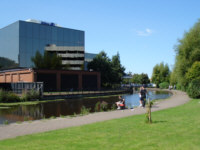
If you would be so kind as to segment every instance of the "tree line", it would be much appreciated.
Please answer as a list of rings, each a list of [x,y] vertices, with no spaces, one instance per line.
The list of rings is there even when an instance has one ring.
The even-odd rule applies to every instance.
[[[14,68],[18,67],[18,63],[15,62],[15,61],[5,57],[0,57],[0,69],[5,69]]]
[[[200,98],[200,20],[198,20],[198,21],[189,31],[184,34],[183,38],[179,40],[175,50],[176,54],[176,59],[174,67],[172,73],[171,77],[171,81],[173,84],[177,84],[178,88],[180,89],[188,92],[189,96],[197,98]]]
[[[184,34],[183,38],[178,40],[178,44],[175,47],[175,51],[176,55],[174,67],[173,67],[172,71],[170,71],[168,65],[163,63],[159,64],[158,64],[153,68],[152,81],[153,82],[159,87],[160,84],[164,82],[172,85],[176,85],[177,88],[181,90],[186,91],[190,97],[196,98],[200,98],[200,20],[198,20],[198,21],[189,31]]]

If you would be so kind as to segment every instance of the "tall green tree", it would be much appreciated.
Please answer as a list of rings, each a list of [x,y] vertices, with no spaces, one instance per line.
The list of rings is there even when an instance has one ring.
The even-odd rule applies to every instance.
[[[33,56],[31,59],[34,64],[34,67],[38,69],[40,69],[44,68],[44,62],[42,54],[38,51],[37,51],[34,58]]]
[[[133,74],[131,81],[133,83],[137,84],[141,84],[141,78],[140,74]]]
[[[121,64],[120,60],[120,56],[118,52],[116,56],[115,54],[112,58],[111,64],[112,70],[112,76],[111,80],[112,78],[112,83],[116,84],[120,84],[118,83],[122,82],[122,77],[126,74],[124,73],[125,69]]]
[[[162,63],[155,65],[155,67],[153,69],[152,78],[152,82],[156,84],[157,87],[159,87],[159,84],[163,82],[168,82],[169,84],[170,75],[170,71],[168,65],[163,63]]]
[[[150,82],[150,80],[147,74],[141,73],[143,74],[134,74],[131,81],[136,84],[149,84]]]
[[[90,70],[97,71],[101,72],[101,82],[102,86],[109,86],[110,84],[110,83],[112,76],[111,77],[112,73],[112,69],[110,61],[111,61],[107,55],[104,51],[101,51],[92,61],[88,63],[88,69]]]
[[[195,61],[197,62],[194,62],[192,66],[190,67],[192,68],[189,68],[187,73],[186,76],[187,82],[189,83],[193,80],[199,78],[200,80],[200,61]]]
[[[51,54],[46,51],[45,50],[44,55],[40,55],[42,54],[38,51],[37,50],[35,57],[31,57],[33,58],[31,59],[34,64],[35,68],[40,69],[62,69],[63,65],[62,66],[62,61],[61,57],[57,56],[57,54],[55,53]]]
[[[178,41],[179,42],[175,49],[176,55],[176,59],[175,66],[173,72],[175,75],[176,73],[176,81],[182,90],[186,90],[188,85],[190,81],[185,79],[188,77],[186,77],[187,73],[192,66],[194,62],[199,61],[200,61],[200,20],[198,20],[198,21],[189,31],[184,34],[183,38]]]
[[[150,82],[150,80],[147,74],[142,73],[141,76],[141,84],[149,84]]]
[[[120,84],[121,80],[122,82],[122,77],[124,74],[124,72],[125,68],[121,65],[120,58],[119,54],[116,55],[112,57],[112,60],[110,59],[104,51],[101,51],[92,61],[88,63],[88,68],[89,70],[93,69],[92,70],[101,72],[101,82],[103,87],[112,87],[114,83],[115,84]]]

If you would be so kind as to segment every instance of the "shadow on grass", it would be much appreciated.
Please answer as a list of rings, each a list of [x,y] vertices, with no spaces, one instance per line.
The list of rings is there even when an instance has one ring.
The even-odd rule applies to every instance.
[[[164,123],[168,121],[166,121],[152,121],[152,123]]]

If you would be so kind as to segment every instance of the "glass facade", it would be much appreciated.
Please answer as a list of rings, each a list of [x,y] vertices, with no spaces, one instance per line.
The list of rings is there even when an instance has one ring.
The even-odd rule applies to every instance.
[[[0,56],[2,57],[6,57],[11,59],[15,61],[16,62],[18,62],[19,48],[19,22],[14,22],[16,23],[10,24],[10,25],[5,27],[1,29],[0,30]]]
[[[55,26],[48,24],[37,23],[25,21],[17,21],[17,22],[6,27],[2,29],[0,29],[0,52],[3,51],[8,51],[12,53],[5,54],[8,52],[5,52],[2,56],[6,57],[11,58],[10,55],[15,55],[15,56],[14,60],[18,60],[20,68],[21,67],[32,67],[33,65],[32,60],[31,62],[31,57],[35,56],[36,51],[39,51],[42,55],[44,52],[44,50],[47,45],[55,44],[57,46],[79,46],[84,47],[84,31],[77,30],[71,29]],[[3,39],[5,35],[8,36],[8,40]]]

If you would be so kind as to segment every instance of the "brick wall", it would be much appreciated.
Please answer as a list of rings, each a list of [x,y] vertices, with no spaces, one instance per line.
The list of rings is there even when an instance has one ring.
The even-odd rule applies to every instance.
[[[33,74],[34,74],[33,70],[29,69],[24,69],[22,70],[8,70],[7,72],[7,70],[0,72],[0,83],[6,83],[21,82],[34,82]]]
[[[101,87],[101,81],[100,77],[101,77],[99,72],[79,71],[58,70],[51,70],[31,69],[21,69],[16,70],[16,69],[7,70],[3,71],[0,72],[0,83],[4,83],[23,82],[44,82],[44,89],[47,91],[64,91],[72,89],[75,90],[99,90]],[[68,77],[70,78],[72,79],[68,79]]]

